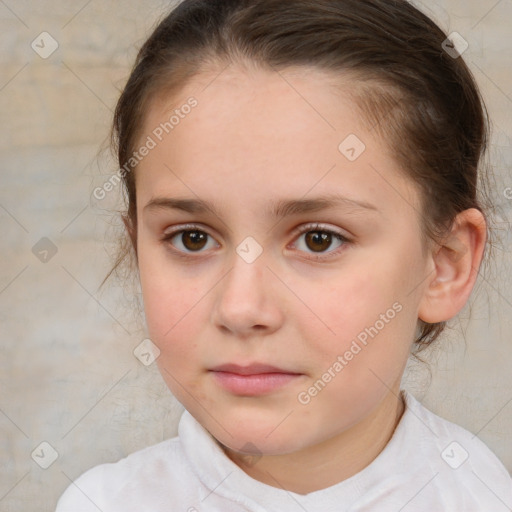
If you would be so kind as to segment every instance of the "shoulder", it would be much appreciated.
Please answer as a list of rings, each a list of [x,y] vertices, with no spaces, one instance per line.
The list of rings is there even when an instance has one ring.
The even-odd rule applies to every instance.
[[[510,476],[497,456],[474,434],[462,427],[439,416],[430,410],[408,393],[404,393],[408,409],[416,421],[419,440],[425,449],[434,449],[439,450],[440,459],[450,466],[461,466],[471,459],[478,464],[502,471],[506,476]]]
[[[116,509],[131,510],[139,499],[146,501],[156,483],[165,479],[171,482],[179,480],[179,475],[185,476],[187,463],[183,455],[178,438],[173,438],[135,452],[115,463],[106,463],[91,468],[70,484],[58,501],[56,512],[96,512],[100,510],[107,512],[113,510],[112,503],[116,503]],[[173,471],[173,468],[179,468],[178,472]],[[158,495],[153,496],[158,500]],[[165,478],[172,475],[172,478]]]
[[[429,467],[432,477],[429,487],[432,493],[442,495],[446,503],[466,503],[468,507],[493,507],[493,510],[510,510],[498,507],[512,507],[512,478],[498,457],[474,434],[458,425],[440,417],[425,407],[406,391],[404,395],[407,407],[406,427],[413,430],[416,446],[417,456],[423,457],[425,462],[424,467]],[[472,510],[486,510],[485,508],[471,509]]]

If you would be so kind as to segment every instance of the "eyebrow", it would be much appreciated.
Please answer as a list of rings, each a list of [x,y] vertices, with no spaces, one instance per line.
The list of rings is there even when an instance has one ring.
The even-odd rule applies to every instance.
[[[357,213],[366,211],[373,212],[379,212],[376,206],[367,202],[353,199],[337,194],[330,194],[308,199],[296,199],[290,200],[282,199],[271,203],[269,212],[270,218],[279,219],[289,216],[315,212],[331,208],[343,208]],[[164,209],[175,209],[190,213],[203,214],[210,213],[220,218],[221,216],[217,207],[212,203],[206,200],[182,198],[157,197],[150,200],[144,207],[144,211]]]

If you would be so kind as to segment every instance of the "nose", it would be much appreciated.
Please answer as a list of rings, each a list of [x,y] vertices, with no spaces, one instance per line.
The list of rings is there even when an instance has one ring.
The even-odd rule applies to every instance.
[[[279,328],[283,321],[282,301],[278,295],[279,289],[277,279],[268,267],[265,260],[262,256],[252,263],[248,263],[235,253],[232,267],[216,289],[218,294],[215,301],[212,316],[213,323],[225,333],[244,338],[271,334]]]

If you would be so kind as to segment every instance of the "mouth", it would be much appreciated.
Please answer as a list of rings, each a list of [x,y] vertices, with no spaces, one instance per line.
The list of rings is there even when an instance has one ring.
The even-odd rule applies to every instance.
[[[230,364],[226,364],[218,366],[209,370],[216,382],[225,390],[233,394],[241,396],[256,396],[269,394],[300,378],[303,374],[265,364],[256,363],[245,366]]]

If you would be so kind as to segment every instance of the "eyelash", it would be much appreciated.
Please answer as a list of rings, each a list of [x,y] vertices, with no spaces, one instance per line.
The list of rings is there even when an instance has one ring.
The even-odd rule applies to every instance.
[[[326,233],[333,236],[337,240],[343,244],[333,251],[315,254],[310,252],[310,259],[318,261],[327,259],[340,252],[345,245],[352,242],[347,237],[336,231],[331,230],[320,224],[310,224],[294,232],[294,239],[311,232],[318,233]],[[180,257],[188,259],[198,257],[196,256],[190,256],[195,252],[185,252],[179,249],[175,249],[173,245],[170,241],[178,235],[188,232],[198,232],[203,233],[213,238],[210,234],[199,226],[195,225],[187,225],[166,234],[161,240],[161,242],[169,246],[172,251]],[[194,251],[199,253],[202,251]]]

